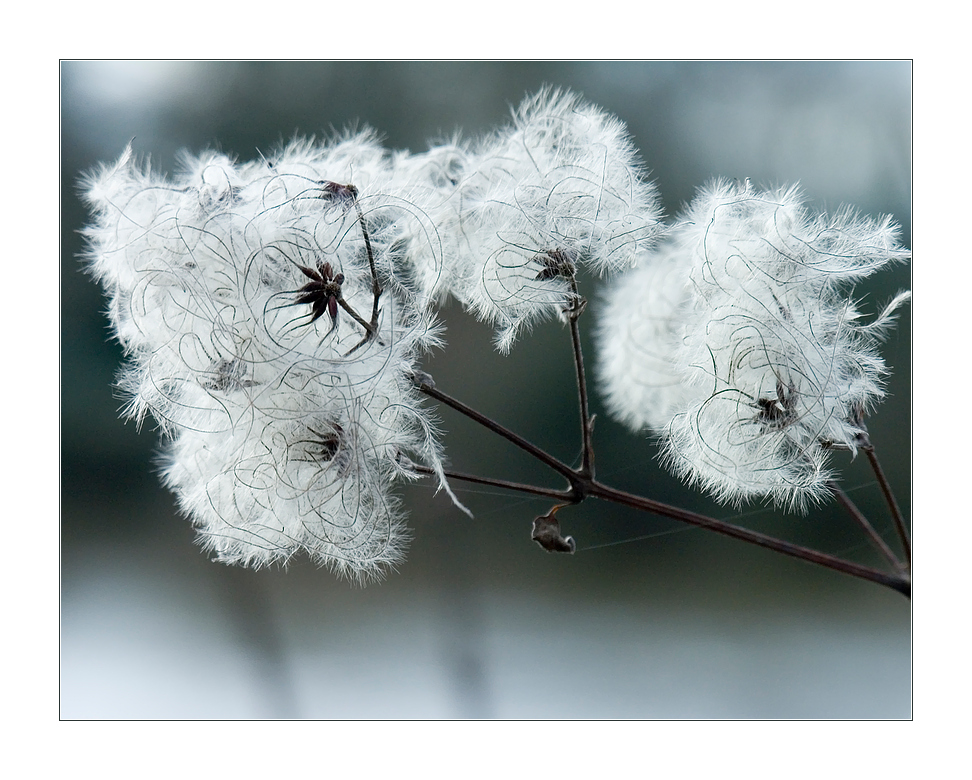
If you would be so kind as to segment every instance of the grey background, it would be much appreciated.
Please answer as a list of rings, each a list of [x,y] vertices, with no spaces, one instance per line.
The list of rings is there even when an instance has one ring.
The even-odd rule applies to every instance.
[[[301,560],[286,570],[245,571],[209,562],[155,474],[155,431],[120,422],[112,383],[122,357],[109,332],[100,290],[81,271],[79,230],[86,218],[75,188],[80,171],[117,158],[129,140],[161,170],[172,170],[177,150],[217,147],[247,159],[297,134],[323,134],[358,121],[379,129],[389,147],[425,151],[428,141],[462,128],[471,137],[507,120],[510,107],[545,83],[573,89],[626,121],[672,215],[712,176],[747,177],[764,186],[800,181],[815,207],[852,203],[868,214],[892,213],[910,247],[911,65],[906,63],[84,63],[62,64],[61,713],[64,718],[448,718],[452,717],[655,718],[907,718],[911,712],[911,603],[891,591],[669,521],[590,501],[559,514],[581,549],[572,557],[547,555],[529,540],[531,520],[549,508],[548,502],[456,485],[477,518],[472,522],[426,485],[403,488],[415,537],[406,563],[381,584],[358,589]],[[491,332],[453,307],[445,309],[448,348],[426,362],[438,385],[569,461],[579,449],[569,336],[556,322],[541,326],[504,358],[491,351]],[[874,565],[882,565],[853,524],[832,504],[800,517],[754,505],[737,514],[685,488],[656,465],[654,445],[600,414],[595,433],[598,474],[605,482]],[[906,307],[883,352],[892,371],[888,398],[868,425],[907,516],[911,497],[910,310]],[[457,469],[560,487],[558,480],[498,439],[444,409],[442,416],[450,462]],[[891,521],[863,458],[837,457],[845,488],[891,540]],[[869,312],[910,283],[909,265],[881,273],[855,290]],[[596,280],[583,291],[597,304]],[[595,364],[588,330],[584,354]],[[592,411],[604,411],[595,389]]]

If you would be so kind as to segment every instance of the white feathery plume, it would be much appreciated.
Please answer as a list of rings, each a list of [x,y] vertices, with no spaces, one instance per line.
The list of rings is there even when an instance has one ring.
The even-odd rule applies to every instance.
[[[603,294],[597,329],[598,373],[609,412],[632,429],[664,429],[673,414],[685,401],[686,390],[682,372],[673,360],[678,347],[685,308],[689,303],[688,268],[679,252],[668,244],[651,253],[644,253],[638,266],[612,280]]]
[[[660,354],[663,380],[670,368],[680,395],[631,390],[656,368],[620,368],[617,359],[602,374],[613,413],[635,426],[649,426],[665,440],[664,459],[677,473],[728,503],[769,496],[779,504],[799,508],[828,494],[828,449],[838,445],[855,451],[864,436],[863,416],[884,394],[882,380],[886,368],[876,349],[897,308],[910,294],[899,294],[875,321],[867,325],[845,292],[846,285],[910,254],[898,244],[897,227],[887,219],[872,221],[845,209],[832,216],[809,214],[796,187],[762,192],[748,183],[715,182],[700,192],[653,259],[644,262],[658,274],[672,274],[672,264],[682,264],[670,307],[663,308],[664,328],[642,320],[632,308],[626,333],[657,362]],[[648,274],[620,281],[608,312],[621,305],[622,294],[633,300],[650,295]],[[604,320],[601,343],[608,345],[611,320]],[[679,297],[683,277],[687,296]]]
[[[623,123],[570,93],[546,90],[521,104],[511,125],[474,145],[451,203],[457,211],[454,220],[459,241],[450,290],[474,315],[497,326],[496,344],[502,352],[508,352],[522,328],[541,318],[561,315],[571,299],[571,280],[579,263],[598,275],[632,266],[637,253],[651,245],[658,227],[659,211],[653,186],[647,181]]]
[[[374,337],[344,309],[345,303],[368,324],[374,301],[368,242],[378,269],[388,268],[394,243],[413,214],[397,208],[387,157],[368,132],[323,145],[297,141],[271,159],[240,165],[219,154],[184,159],[185,170],[170,183],[135,164],[129,148],[118,164],[90,177],[87,196],[96,216],[89,230],[91,269],[111,296],[110,314],[131,362],[119,382],[132,396],[126,413],[141,421],[149,412],[172,439],[165,478],[196,525],[203,543],[222,561],[258,566],[285,561],[301,549],[339,572],[366,577],[400,560],[405,539],[390,485],[395,478],[415,476],[412,456],[444,476],[433,423],[410,379],[421,354],[439,341],[432,317],[391,280],[381,298]]]

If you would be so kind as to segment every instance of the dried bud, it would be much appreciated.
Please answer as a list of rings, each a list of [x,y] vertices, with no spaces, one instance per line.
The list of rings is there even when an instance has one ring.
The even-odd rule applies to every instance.
[[[559,276],[566,279],[572,279],[576,273],[576,260],[579,254],[575,249],[553,249],[537,255],[533,258],[534,262],[542,266],[542,270],[535,276],[535,281],[544,281],[553,279]]]
[[[532,539],[549,552],[556,552],[574,554],[576,547],[575,541],[569,536],[562,536],[559,522],[556,518],[556,512],[568,504],[561,504],[552,508],[548,514],[535,518],[532,531]]]

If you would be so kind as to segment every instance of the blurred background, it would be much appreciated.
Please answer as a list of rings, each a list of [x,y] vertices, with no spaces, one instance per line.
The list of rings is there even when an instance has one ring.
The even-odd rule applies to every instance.
[[[892,591],[712,534],[591,500],[559,513],[562,526],[579,544],[575,556],[548,555],[530,540],[531,520],[549,509],[549,502],[453,483],[477,518],[472,522],[426,484],[402,488],[414,536],[407,561],[382,583],[357,588],[301,559],[285,570],[248,571],[210,562],[194,543],[194,532],[156,476],[157,433],[120,422],[113,382],[123,356],[110,336],[101,290],[82,272],[80,229],[87,219],[76,190],[80,172],[118,157],[128,141],[160,171],[173,171],[177,151],[217,148],[247,160],[298,134],[321,136],[355,123],[376,127],[389,147],[419,152],[460,128],[472,137],[508,120],[510,107],[545,84],[573,89],[626,122],[672,216],[711,176],[748,177],[761,186],[800,182],[814,207],[831,209],[848,202],[868,215],[892,214],[911,247],[911,62],[743,63],[217,63],[118,61],[61,64],[62,263],[61,280],[61,717],[72,718],[908,718],[911,714],[911,603]],[[570,336],[559,323],[541,325],[505,358],[491,350],[492,333],[455,307],[445,308],[448,348],[425,362],[438,385],[569,462],[580,452]],[[799,516],[756,505],[735,513],[686,488],[657,466],[655,445],[608,419],[593,387],[598,478],[611,484],[872,565],[883,566],[857,528],[833,503]],[[888,398],[869,422],[871,434],[906,517],[911,510],[911,310],[906,306],[882,353],[892,370]],[[450,463],[457,470],[560,487],[559,480],[499,439],[446,409],[441,414]],[[845,489],[894,545],[892,523],[864,458],[835,455]],[[883,271],[854,291],[872,312],[910,283],[910,266]],[[595,363],[588,316],[584,347],[591,374]],[[583,292],[597,305],[597,281],[589,279]]]

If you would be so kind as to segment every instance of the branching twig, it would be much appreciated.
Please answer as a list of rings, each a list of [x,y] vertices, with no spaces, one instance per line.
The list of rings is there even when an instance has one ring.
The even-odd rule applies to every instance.
[[[373,307],[370,332],[374,336],[377,332],[379,305],[379,299],[382,293],[382,289],[379,283],[374,258],[370,237],[364,215],[357,197],[357,191],[355,190],[354,204],[364,239],[372,277]]]
[[[422,392],[456,410],[483,426],[496,433],[527,452],[535,458],[567,478],[573,484],[577,476],[571,467],[550,455],[535,445],[486,416],[448,395],[438,390],[427,376],[416,375],[414,379],[417,388]]]
[[[570,501],[572,495],[570,491],[550,489],[511,481],[473,475],[444,469],[443,473],[447,478],[515,491],[552,499],[556,501]],[[439,476],[434,469],[416,464],[413,467],[415,471],[427,476]]]
[[[863,448],[880,485],[893,517],[898,534],[904,549],[908,568],[911,569],[911,546],[910,537],[896,500],[875,453],[873,446],[869,445]]]
[[[884,585],[911,599],[911,578],[896,574],[890,574],[753,531],[685,510],[611,488],[593,481],[589,487],[590,495],[708,529],[716,532],[850,575]]]
[[[573,277],[571,281],[574,291],[575,297],[566,313],[571,333],[574,359],[576,369],[579,400],[579,410],[581,423],[583,452],[580,472],[589,477],[594,478],[594,467],[592,437],[593,420],[589,413],[589,409],[584,362],[582,353],[578,321],[580,316],[586,308],[587,301],[578,295],[576,281]]]
[[[378,329],[379,302],[382,291],[378,278],[374,255],[366,220],[359,202],[357,189],[353,184],[342,185],[327,181],[324,185],[324,197],[335,198],[353,203],[364,241],[372,280],[373,303],[371,321],[367,322],[352,308],[342,296],[337,297],[337,303],[364,328],[365,332],[363,339],[346,353],[345,357],[351,355],[371,340],[377,337]]]
[[[442,402],[517,445],[568,479],[572,488],[567,491],[554,491],[516,483],[457,474],[450,475],[456,478],[548,497],[571,504],[577,503],[590,496],[700,527],[827,568],[886,586],[910,598],[911,590],[910,578],[903,574],[891,574],[798,545],[693,512],[612,488],[577,470],[571,468],[526,440],[477,411],[435,388],[428,377],[416,375],[415,384],[422,392]]]
[[[835,482],[831,482],[829,486],[836,498],[866,533],[874,545],[895,568],[902,573],[906,571],[905,567],[859,509]]]
[[[342,296],[336,299],[338,304],[359,324],[363,327],[366,333],[365,340],[366,342],[376,334],[376,327],[363,319],[350,305]],[[362,345],[360,344],[351,349],[352,353]]]

